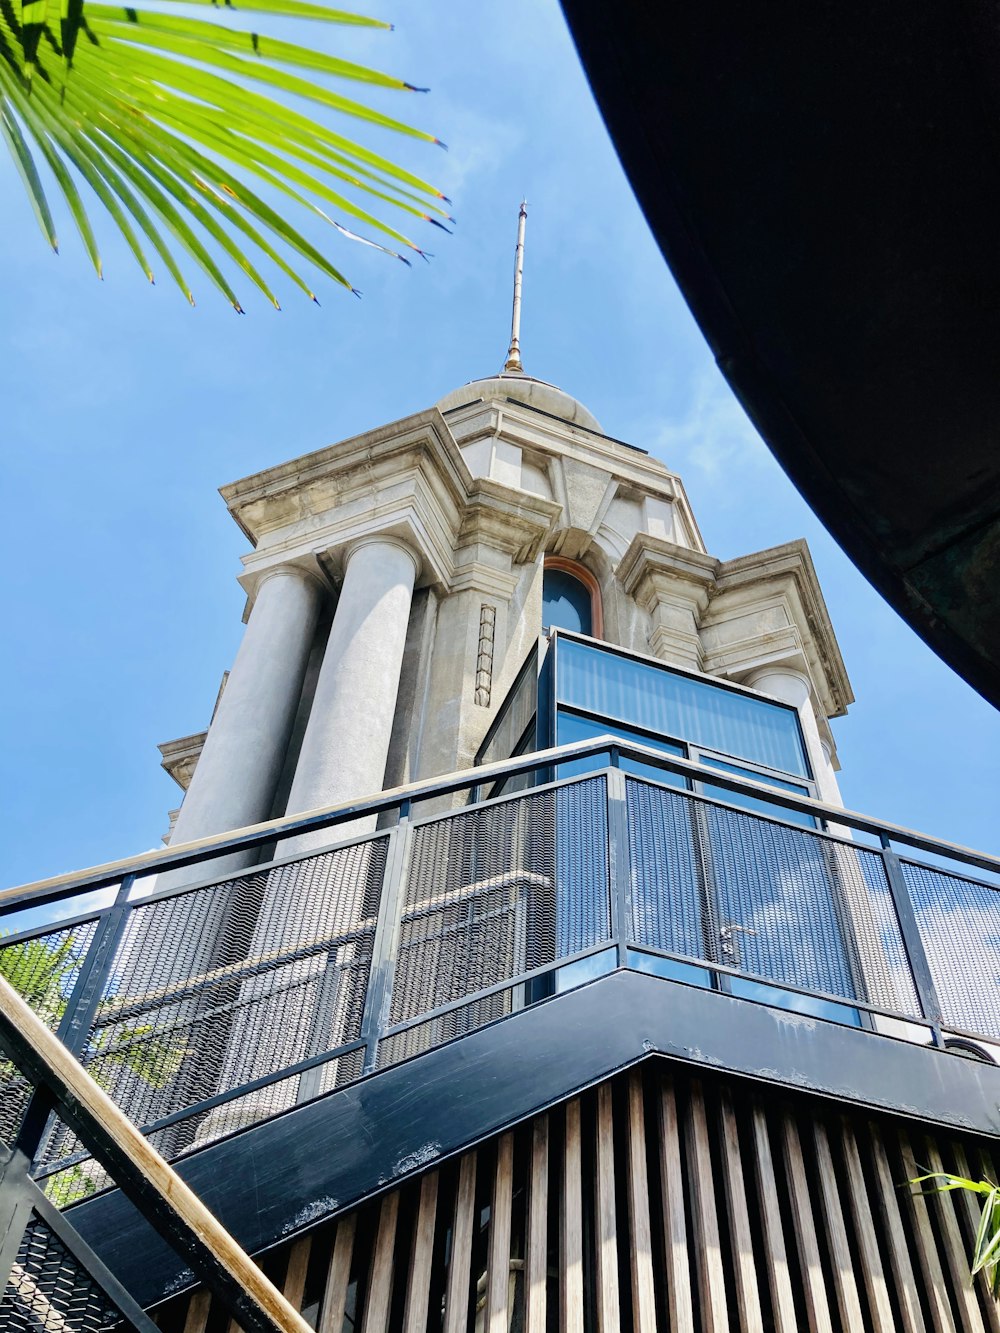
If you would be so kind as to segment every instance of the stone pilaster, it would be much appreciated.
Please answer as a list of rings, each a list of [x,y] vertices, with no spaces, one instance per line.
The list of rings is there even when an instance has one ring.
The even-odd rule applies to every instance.
[[[650,617],[649,647],[656,656],[674,665],[697,671],[703,670],[703,654],[699,631],[702,617],[714,592],[717,563],[715,558],[645,533],[639,533],[633,539],[615,572],[624,589]]]

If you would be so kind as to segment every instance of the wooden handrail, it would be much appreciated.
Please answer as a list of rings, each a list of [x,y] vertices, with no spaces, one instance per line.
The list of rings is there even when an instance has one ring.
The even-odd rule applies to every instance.
[[[0,978],[0,1043],[25,1075],[53,1095],[60,1115],[152,1225],[190,1264],[199,1279],[219,1297],[246,1333],[311,1333],[310,1327],[185,1182],[155,1150],[134,1125],[1,975]]]

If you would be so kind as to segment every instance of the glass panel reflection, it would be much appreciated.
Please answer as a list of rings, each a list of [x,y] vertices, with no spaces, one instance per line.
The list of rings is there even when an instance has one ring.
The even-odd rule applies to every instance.
[[[706,795],[746,810],[776,818],[808,828],[817,828],[817,820],[813,817],[744,793],[729,790],[706,781],[702,786],[702,791]],[[808,788],[801,784],[786,781],[767,774],[763,774],[703,754],[699,759],[702,764],[781,789],[805,796],[810,794]]]
[[[680,737],[695,744],[801,777],[810,777],[795,709],[749,695],[567,638],[558,640],[558,701],[641,727],[646,731]]]
[[[588,635],[592,634],[592,604],[590,591],[582,582],[569,573],[558,569],[545,569],[543,577],[543,606],[542,610],[543,630],[558,628]]]
[[[557,744],[562,745],[591,739],[608,734],[670,754],[684,757],[683,746],[658,738],[653,738],[605,720],[585,717],[560,709],[557,718]],[[621,755],[620,766],[626,773],[648,777],[665,785],[684,788],[686,784],[683,777],[639,761]],[[595,755],[558,765],[558,777],[563,778],[592,772],[610,766],[610,752],[602,751]]]

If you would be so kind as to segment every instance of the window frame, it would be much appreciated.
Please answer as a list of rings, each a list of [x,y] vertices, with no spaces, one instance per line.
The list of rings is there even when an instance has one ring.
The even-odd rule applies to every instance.
[[[596,577],[589,569],[580,562],[556,555],[546,555],[543,561],[543,599],[544,597],[544,577],[547,570],[567,574],[581,584],[590,595],[591,607],[591,633],[588,637],[604,641],[604,631],[603,608],[600,586]]]

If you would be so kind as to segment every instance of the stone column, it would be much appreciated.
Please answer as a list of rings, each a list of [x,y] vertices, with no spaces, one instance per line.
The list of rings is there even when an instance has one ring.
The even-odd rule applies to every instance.
[[[280,566],[262,575],[249,622],[171,836],[172,846],[256,823],[268,818],[298,703],[324,591],[318,577],[295,566]],[[257,852],[239,854],[174,873],[190,882],[209,873],[225,874],[256,860]]]
[[[843,806],[843,801],[834,771],[821,741],[811,699],[811,685],[806,675],[787,667],[774,666],[761,668],[751,673],[744,683],[754,689],[790,704],[796,708],[801,722],[806,749],[815,780],[818,798],[828,804]]]
[[[377,535],[359,540],[348,549],[343,585],[317,683],[316,690],[289,797],[287,813],[307,811],[379,792],[382,788],[392,728],[414,584],[418,570],[418,558],[402,541],[390,536]],[[319,845],[373,830],[375,817],[288,840],[279,850],[279,855],[302,854]]]

